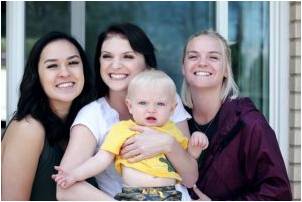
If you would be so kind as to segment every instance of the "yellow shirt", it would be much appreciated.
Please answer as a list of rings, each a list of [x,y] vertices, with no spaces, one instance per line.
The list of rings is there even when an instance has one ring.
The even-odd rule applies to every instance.
[[[112,153],[116,155],[115,166],[117,171],[121,174],[121,165],[128,167],[133,168],[153,176],[160,177],[172,178],[181,181],[181,178],[172,165],[163,153],[157,154],[156,156],[134,163],[129,163],[126,159],[122,159],[119,154],[122,146],[125,141],[130,137],[139,133],[129,129],[136,125],[131,119],[127,121],[122,121],[114,125],[106,137],[101,147],[101,149]],[[180,144],[186,150],[188,145],[188,140],[181,132],[176,126],[173,122],[170,121],[161,127],[152,127],[157,131],[173,136]]]

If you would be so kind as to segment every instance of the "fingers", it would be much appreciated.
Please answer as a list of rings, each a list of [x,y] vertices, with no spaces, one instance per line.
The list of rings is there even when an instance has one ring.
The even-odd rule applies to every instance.
[[[133,163],[143,160],[145,157],[143,155],[139,154],[133,157],[128,159],[128,162]]]
[[[133,137],[128,138],[124,143],[122,147],[121,154],[124,153],[125,153],[131,149],[131,146],[129,149],[129,146],[134,144],[135,142],[135,137],[137,136],[133,136]]]
[[[126,151],[122,153],[121,152],[122,157],[129,160],[129,159],[134,157],[140,154],[139,150],[137,149],[131,149],[127,151]]]
[[[203,201],[211,201],[211,199],[206,195],[198,189],[196,185],[195,186],[194,184],[193,189],[195,193],[199,198],[198,200]]]
[[[130,129],[134,131],[136,131],[140,133],[143,133],[147,128],[143,126],[136,125],[130,128]]]

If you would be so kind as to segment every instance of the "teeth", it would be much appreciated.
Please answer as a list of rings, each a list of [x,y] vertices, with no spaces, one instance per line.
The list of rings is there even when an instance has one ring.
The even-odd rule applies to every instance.
[[[199,71],[194,73],[194,74],[198,76],[209,76],[212,74],[208,72]]]
[[[61,83],[57,85],[56,86],[60,88],[65,88],[70,87],[74,85],[74,82],[64,82],[66,83]]]
[[[123,79],[127,77],[127,74],[112,74],[111,72],[110,76],[111,78],[116,79]]]

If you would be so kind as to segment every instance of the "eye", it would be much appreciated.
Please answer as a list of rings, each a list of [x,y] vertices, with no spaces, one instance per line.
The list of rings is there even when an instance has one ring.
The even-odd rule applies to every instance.
[[[199,57],[196,55],[189,55],[188,54],[187,59],[191,60],[195,60]]]
[[[104,59],[112,58],[113,57],[109,54],[103,54],[101,57]]]
[[[69,65],[77,65],[81,62],[77,61],[71,61],[70,60]]]
[[[167,103],[162,102],[158,102],[157,105],[162,107],[167,105],[165,104]]]
[[[134,56],[129,54],[127,54],[123,56],[125,57],[123,58],[130,59],[134,59]]]
[[[218,60],[220,58],[217,56],[210,56],[209,58],[212,60]]]
[[[59,65],[55,64],[50,64],[45,67],[48,69],[55,68]]]
[[[143,106],[147,104],[147,102],[145,101],[139,101],[138,103],[139,105],[143,105]]]

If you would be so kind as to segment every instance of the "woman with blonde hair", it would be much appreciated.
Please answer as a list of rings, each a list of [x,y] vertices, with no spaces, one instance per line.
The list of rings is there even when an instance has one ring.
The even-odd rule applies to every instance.
[[[213,31],[204,31],[193,36],[189,39],[184,49],[183,64],[182,71],[185,79],[183,84],[182,93],[183,101],[192,117],[189,121],[190,132],[200,131],[205,133],[209,140],[209,146],[202,154],[199,158],[199,177],[196,184],[191,191],[191,197],[203,200],[288,200],[292,199],[288,177],[275,134],[263,115],[257,109],[253,103],[249,98],[238,98],[238,89],[233,77],[231,65],[231,51],[225,39],[220,35]]]

